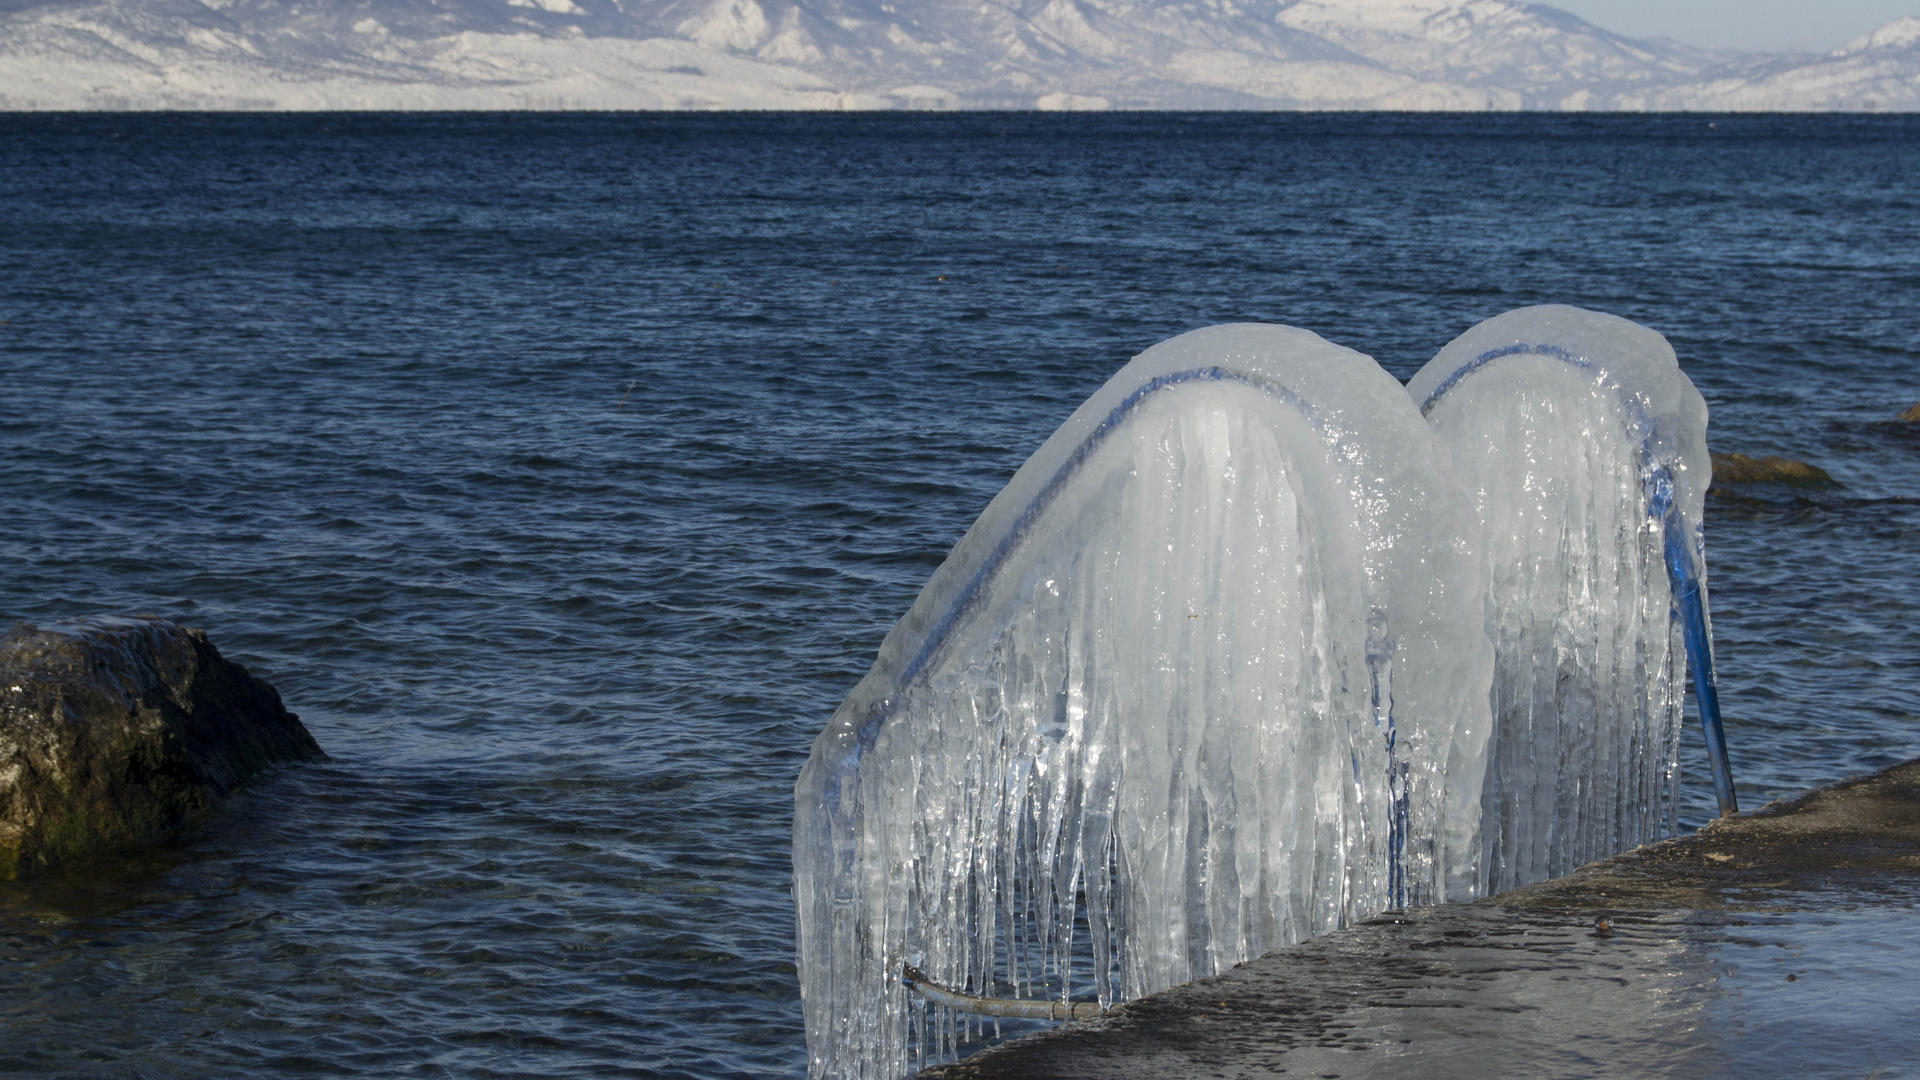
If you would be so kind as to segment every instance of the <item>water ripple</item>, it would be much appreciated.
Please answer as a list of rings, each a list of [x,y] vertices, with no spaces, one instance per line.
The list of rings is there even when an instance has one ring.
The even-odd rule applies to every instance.
[[[277,685],[335,761],[282,774],[222,809],[205,829],[127,861],[0,889],[0,1071],[13,1075],[791,1076],[802,1069],[789,891],[791,786],[810,741],[966,524],[1045,435],[1134,351],[1193,326],[1244,318],[1293,322],[1370,353],[1404,377],[1472,322],[1522,303],[1572,302],[1627,315],[1667,333],[1713,408],[1715,448],[1814,460],[1844,486],[1786,499],[1714,500],[1707,525],[1728,735],[1746,803],[1920,754],[1919,506],[1920,426],[1883,424],[1920,397],[1910,181],[1920,170],[1920,122],[1900,117],[1721,117],[1710,141],[1699,117],[4,116],[0,162],[0,618],[147,610],[197,626]],[[1711,792],[1691,784],[1690,821],[1711,811]]]

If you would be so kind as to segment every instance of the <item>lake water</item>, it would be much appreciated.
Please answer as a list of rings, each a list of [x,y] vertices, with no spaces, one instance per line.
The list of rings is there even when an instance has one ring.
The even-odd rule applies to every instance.
[[[929,116],[0,116],[0,620],[150,611],[196,627],[277,686],[334,761],[283,773],[150,859],[0,888],[0,1073],[23,1076],[793,1076],[803,1072],[789,894],[792,785],[810,742],[946,550],[1030,451],[1128,357],[1164,337],[1221,320],[1293,322],[1374,356],[1403,379],[1474,321],[1526,303],[1567,302],[1633,318],[1666,333],[1712,408],[1712,448],[1816,462],[1842,486],[1711,499],[1706,523],[1724,711],[1744,806],[1920,754],[1920,424],[1887,423],[1920,397],[1920,117]],[[1688,824],[1712,813],[1703,753],[1689,731]]]

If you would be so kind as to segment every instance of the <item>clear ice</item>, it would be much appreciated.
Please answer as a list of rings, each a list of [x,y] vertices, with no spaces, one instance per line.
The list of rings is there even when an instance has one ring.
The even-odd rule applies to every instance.
[[[1292,327],[1234,324],[1183,334],[1136,357],[1066,421],[990,503],[883,643],[877,662],[817,738],[796,790],[794,858],[802,996],[813,1075],[892,1078],[949,1049],[961,1018],[910,998],[899,977],[905,962],[947,987],[976,995],[1126,1000],[1204,975],[1396,905],[1474,896],[1483,875],[1476,856],[1493,661],[1473,512],[1404,388],[1369,358]]]
[[[1713,700],[1700,516],[1708,472],[1705,405],[1660,335],[1622,319],[1560,306],[1497,316],[1451,342],[1404,389],[1367,357],[1291,327],[1234,324],[1193,332],[1152,347],[1117,373],[1034,454],[967,532],[881,647],[879,658],[816,741],[796,789],[794,860],[803,1007],[814,1076],[888,1078],[949,1052],[967,1020],[910,994],[900,976],[907,963],[949,989],[987,997],[1133,999],[1397,906],[1467,899],[1545,878],[1671,831],[1677,776],[1677,738],[1690,649],[1703,702]]]
[[[1568,306],[1516,310],[1479,324],[1442,349],[1407,385],[1475,505],[1490,595],[1486,629],[1495,646],[1494,726],[1484,795],[1482,889],[1493,893],[1553,876],[1672,832],[1679,730],[1688,663],[1669,579],[1705,583],[1705,560],[1699,526],[1710,466],[1705,441],[1707,407],[1660,334],[1623,319]],[[1703,590],[1699,605],[1701,650],[1707,639]]]

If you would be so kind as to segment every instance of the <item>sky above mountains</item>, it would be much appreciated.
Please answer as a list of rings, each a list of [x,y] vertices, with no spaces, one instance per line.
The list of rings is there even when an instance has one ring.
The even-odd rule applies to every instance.
[[[1609,30],[1631,37],[1666,36],[1701,48],[1758,51],[1806,50],[1823,52],[1834,49],[1899,17],[1920,14],[1920,0],[1548,0],[1552,5]]]

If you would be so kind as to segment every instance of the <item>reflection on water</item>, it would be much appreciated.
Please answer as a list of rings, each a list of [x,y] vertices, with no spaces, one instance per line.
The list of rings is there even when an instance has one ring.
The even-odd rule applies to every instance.
[[[1876,1080],[1920,1076],[1920,916],[1910,901],[1906,906],[1797,912],[1753,919],[1727,928],[1725,939],[1711,945],[1711,963],[1723,968],[1705,1018],[1716,1031],[1714,1067],[1728,1077],[1783,1076],[1873,1076]]]

